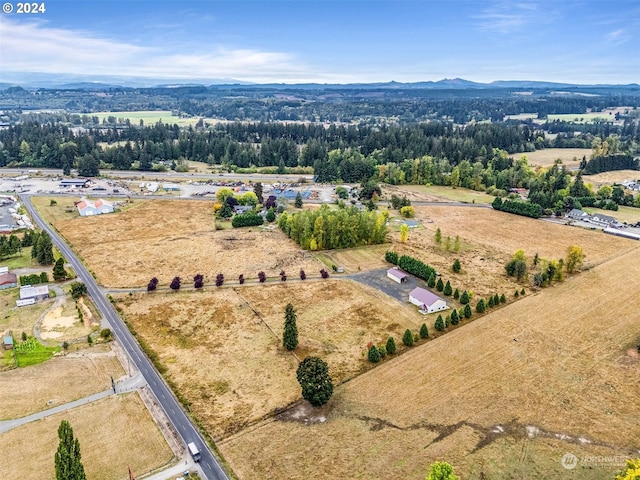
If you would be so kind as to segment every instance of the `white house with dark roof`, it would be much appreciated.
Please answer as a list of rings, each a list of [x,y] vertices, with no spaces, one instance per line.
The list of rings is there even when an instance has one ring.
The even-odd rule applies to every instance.
[[[590,217],[588,213],[582,210],[573,208],[565,217],[575,220],[589,221]]]
[[[448,309],[446,302],[444,299],[425,289],[418,287],[409,292],[409,301],[420,308],[421,313],[432,313]]]
[[[406,282],[408,276],[409,275],[397,267],[394,267],[387,270],[387,277],[396,282],[397,283],[401,283],[399,284]]]
[[[598,213],[596,213],[590,216],[590,222],[596,225],[603,227],[607,227],[611,225],[616,223],[618,221],[614,217]]]
[[[102,199],[99,199],[94,202],[91,202],[85,199],[76,204],[80,216],[90,216],[111,213],[115,210],[112,204]]]

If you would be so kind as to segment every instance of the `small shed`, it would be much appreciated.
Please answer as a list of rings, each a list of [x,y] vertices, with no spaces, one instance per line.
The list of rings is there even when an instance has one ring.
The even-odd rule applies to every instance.
[[[399,284],[406,282],[408,277],[408,274],[396,267],[394,267],[387,270],[387,277]]]
[[[439,311],[445,310],[449,308],[444,299],[425,289],[418,287],[410,292],[409,297],[409,301],[420,308],[421,313],[433,313]]]
[[[408,228],[417,228],[419,224],[417,220],[408,219],[404,221],[404,224],[407,225]]]
[[[5,350],[10,350],[14,348],[13,336],[9,335],[4,335],[3,338],[3,346]]]

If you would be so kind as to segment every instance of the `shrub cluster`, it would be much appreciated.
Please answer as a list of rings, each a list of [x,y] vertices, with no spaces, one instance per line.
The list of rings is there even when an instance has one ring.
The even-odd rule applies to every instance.
[[[263,217],[254,211],[250,211],[245,213],[235,215],[232,220],[232,226],[235,228],[251,226],[256,226],[263,225],[264,221]]]
[[[503,200],[499,197],[497,197],[492,203],[492,207],[497,210],[533,218],[540,218],[543,212],[542,208],[539,204],[516,200]]]

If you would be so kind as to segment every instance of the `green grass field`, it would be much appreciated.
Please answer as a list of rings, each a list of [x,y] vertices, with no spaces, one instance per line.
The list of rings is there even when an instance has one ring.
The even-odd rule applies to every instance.
[[[482,203],[489,204],[494,201],[495,197],[482,192],[472,190],[459,187],[455,188],[444,186],[428,186],[424,188],[423,192],[432,195],[447,199],[447,200],[471,203]]]
[[[177,124],[180,126],[188,126],[193,125],[198,122],[199,118],[182,118],[172,115],[171,111],[161,110],[156,110],[152,111],[134,111],[112,112],[96,112],[91,114],[91,116],[97,116],[101,122],[105,119],[111,116],[115,117],[117,119],[128,119],[132,125],[138,126],[141,119],[144,123],[144,125],[149,126],[153,125],[160,121],[169,125]],[[210,122],[214,122],[216,120],[209,120]]]
[[[26,367],[38,364],[49,360],[56,352],[60,351],[60,347],[47,347],[39,343],[35,338],[32,337],[23,342],[15,338],[15,363],[17,367]],[[4,358],[5,364],[9,366],[14,364],[14,352],[7,351]]]
[[[0,265],[3,266],[9,267],[9,270],[28,267],[38,267],[36,260],[31,258],[31,247],[23,247],[19,255],[14,256],[0,260]]]

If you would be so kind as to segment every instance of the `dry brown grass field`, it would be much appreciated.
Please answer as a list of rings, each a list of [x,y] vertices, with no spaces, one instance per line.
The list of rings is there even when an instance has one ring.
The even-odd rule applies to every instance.
[[[529,165],[545,167],[552,166],[557,159],[562,159],[562,165],[569,167],[578,166],[584,155],[588,161],[592,153],[592,149],[570,148],[549,148],[530,152],[526,152],[522,154],[514,154],[513,158],[520,158],[521,155],[526,155]]]
[[[563,454],[639,456],[640,432],[635,426],[640,415],[640,399],[636,393],[640,362],[634,346],[640,342],[640,314],[628,289],[620,288],[614,278],[640,278],[640,248],[632,242],[634,249],[534,296],[529,296],[395,358],[337,388],[329,405],[327,423],[306,425],[292,422],[292,414],[270,419],[217,445],[240,479],[259,478],[391,478],[424,479],[430,463],[436,460],[449,460],[464,479],[598,479],[611,478],[620,465],[595,466],[581,463],[573,470],[565,470],[559,462]]]
[[[118,303],[126,319],[158,355],[161,362],[167,369],[167,375],[190,404],[191,410],[203,421],[212,437],[221,438],[231,434],[300,398],[300,389],[294,374],[298,360],[281,346],[285,304],[292,302],[297,311],[300,344],[294,353],[301,359],[308,355],[319,355],[329,361],[334,381],[340,382],[353,377],[371,365],[361,357],[368,341],[383,342],[390,335],[395,335],[398,342],[406,327],[416,330],[423,318],[412,309],[355,282],[329,279],[324,281],[292,282],[285,284],[247,286],[239,288],[206,289],[200,292],[156,293],[120,297]]]
[[[640,179],[640,171],[634,170],[619,170],[606,172],[593,175],[586,175],[582,177],[586,183],[592,183],[597,188],[605,184],[611,185],[614,183],[620,183],[627,180],[636,180]]]
[[[161,286],[168,286],[174,276],[180,276],[185,283],[191,283],[194,275],[198,273],[205,275],[205,282],[213,282],[218,273],[223,273],[227,280],[236,281],[241,272],[248,279],[256,279],[258,271],[264,271],[269,276],[277,276],[281,270],[297,272],[303,268],[310,275],[317,275],[322,265],[311,257],[304,256],[298,246],[277,229],[252,228],[215,230],[212,202],[169,200],[135,201],[134,206],[122,212],[92,217],[80,217],[70,212],[66,218],[61,213],[53,223],[91,268],[102,285],[109,287],[124,287],[145,286],[152,277],[158,277]],[[56,212],[48,207],[48,199],[41,197],[38,208],[54,218]],[[61,209],[71,200],[58,200]]]
[[[111,388],[110,376],[116,379],[125,373],[108,345],[97,345],[89,349],[81,350],[65,356],[56,357],[41,364],[0,373],[0,382],[4,385],[0,392],[0,420],[17,418],[58,406],[101,391]]]
[[[506,293],[508,300],[515,289],[528,288],[526,284],[520,284],[505,275],[504,265],[518,249],[524,249],[530,261],[537,252],[541,258],[558,259],[566,257],[568,246],[581,245],[586,255],[585,266],[592,266],[612,258],[635,247],[634,243],[626,239],[618,238],[613,239],[601,232],[565,226],[496,211],[490,208],[434,206],[415,206],[416,217],[421,223],[419,228],[410,230],[408,241],[404,244],[400,243],[398,228],[392,228],[390,234],[393,244],[372,249],[373,258],[359,254],[361,249],[348,250],[331,255],[352,272],[359,268],[363,270],[384,266],[384,251],[391,248],[401,254],[411,255],[436,268],[442,275],[443,281],[450,280],[453,287],[473,291],[476,295],[483,296]],[[458,275],[452,272],[451,267],[455,259],[460,259],[462,270]],[[439,247],[433,239],[438,226],[442,234],[442,243]],[[455,236],[460,235],[461,248],[459,252],[454,251]],[[445,249],[446,237],[450,237],[450,250]]]
[[[5,452],[2,456],[4,473],[9,472],[5,478],[11,478],[17,472],[22,480],[55,480],[54,457],[58,444],[57,429],[62,420],[69,421],[80,444],[83,465],[88,478],[94,480],[128,479],[128,466],[136,476],[166,465],[174,456],[137,392],[123,396],[113,396],[21,426],[0,435],[0,451]]]

